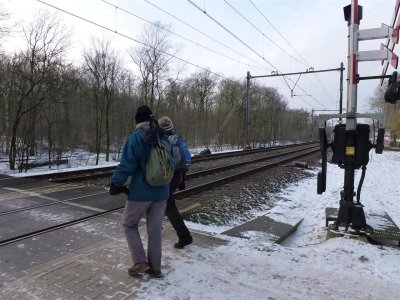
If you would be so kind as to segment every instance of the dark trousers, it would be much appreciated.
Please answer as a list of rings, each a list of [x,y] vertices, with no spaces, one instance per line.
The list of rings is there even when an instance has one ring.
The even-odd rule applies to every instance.
[[[170,186],[170,192],[168,200],[167,199],[166,213],[165,213],[169,220],[170,220],[171,224],[175,230],[180,241],[186,241],[191,238],[189,237],[191,236],[189,231],[185,224],[183,219],[176,206],[175,200],[173,196],[173,192],[177,189]]]

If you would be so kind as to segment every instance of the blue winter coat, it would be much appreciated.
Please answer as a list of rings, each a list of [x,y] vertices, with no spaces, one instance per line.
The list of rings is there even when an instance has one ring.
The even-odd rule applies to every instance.
[[[169,184],[162,186],[156,187],[149,185],[145,179],[145,171],[147,162],[149,158],[151,146],[156,142],[156,136],[152,132],[147,121],[146,123],[136,128],[133,134],[129,137],[124,146],[120,162],[116,169],[112,178],[112,182],[117,186],[121,186],[125,184],[129,176],[132,176],[129,186],[129,191],[128,200],[135,201],[154,201],[167,199],[169,195]],[[162,139],[168,141],[167,137],[163,136]]]

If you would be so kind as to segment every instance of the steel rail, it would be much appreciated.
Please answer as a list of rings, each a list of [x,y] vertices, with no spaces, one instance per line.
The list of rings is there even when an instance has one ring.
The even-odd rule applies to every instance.
[[[302,153],[293,155],[278,161],[266,164],[262,166],[226,177],[220,179],[196,186],[174,193],[174,199],[180,199],[199,193],[203,191],[208,190],[214,187],[222,185],[243,177],[251,175],[256,173],[276,166],[283,163],[311,154],[318,152],[321,149],[317,148],[312,149],[297,151]]]
[[[227,154],[229,155],[224,155],[225,153],[218,154],[214,154],[213,158],[204,157],[200,157],[194,162],[197,163],[204,161],[219,159],[227,158],[232,157],[249,155],[254,154],[279,150],[288,149],[296,147],[307,146],[302,144],[296,144],[295,146],[291,145],[283,148],[277,147],[273,149],[269,148],[265,149],[255,149],[254,151],[247,153],[238,153],[240,154],[232,153]],[[81,176],[77,176],[66,178],[55,179],[51,181],[53,182],[65,183],[70,182],[76,182],[88,180],[92,180],[105,177],[112,176],[115,168],[114,169],[105,171],[101,173],[95,174],[89,174]],[[208,174],[211,171],[206,170],[194,173],[188,173],[186,178],[194,178]],[[230,166],[234,167],[239,166],[242,164],[248,164],[248,162],[244,162],[236,164]],[[215,167],[216,171],[222,171],[225,169],[222,167]],[[227,169],[231,168],[228,165],[226,168]],[[214,155],[218,155],[217,157]]]
[[[101,167],[89,169],[77,170],[64,172],[45,174],[27,176],[23,177],[37,180],[48,180],[54,182],[74,182],[83,180],[100,178],[112,174],[116,167],[117,166],[110,166],[106,167]],[[194,164],[205,161],[239,156],[250,155],[255,153],[273,151],[281,149],[285,149],[305,145],[312,144],[314,143],[298,143],[284,146],[280,146],[247,150],[235,151],[223,153],[216,153],[208,155],[200,156],[192,156],[192,164]],[[66,177],[68,176],[74,176],[72,177]]]
[[[89,195],[80,196],[69,199],[62,200],[52,201],[48,203],[35,205],[30,206],[22,207],[8,211],[0,212],[0,216],[12,214],[16,213],[30,210],[49,206],[66,203],[70,202],[74,200],[81,199],[88,197],[95,196],[108,193],[108,191],[101,191],[103,192],[88,194]]]
[[[186,179],[188,179],[197,178],[202,176],[227,170],[239,167],[245,165],[247,165],[273,159],[276,158],[301,151],[302,150],[307,150],[305,149],[298,149],[287,152],[284,152],[270,155],[255,159],[247,161],[236,163],[231,164],[224,166],[217,167],[210,169],[205,170],[186,174]]]
[[[264,170],[269,169],[278,165],[295,159],[301,157],[318,152],[319,148],[315,147],[315,148],[304,150],[300,150],[298,154],[292,154],[287,157],[265,165],[233,175],[200,185],[189,188],[185,190],[174,193],[175,199],[181,199],[185,197],[200,193],[211,188],[231,182],[237,179],[251,175]],[[34,231],[0,241],[0,247],[35,236],[54,231],[71,226],[96,218],[103,216],[122,210],[125,206],[121,206],[116,208],[93,214],[67,222]]]
[[[113,213],[124,208],[124,206],[120,207],[118,207],[110,210],[106,210],[106,211],[93,214],[89,216],[84,217],[67,222],[42,229],[41,229],[31,232],[15,237],[10,238],[0,241],[0,247],[12,243],[32,237],[57,230],[84,222],[89,220],[109,214]]]
[[[309,148],[305,149],[298,149],[287,152],[284,152],[266,156],[252,160],[226,165],[205,170],[193,173],[189,173],[186,175],[186,179],[189,180],[196,178],[205,176],[221,172],[239,167],[246,165],[251,165],[251,164],[273,159],[280,157],[285,156],[289,154],[309,149]],[[12,214],[25,211],[54,205],[66,203],[70,202],[74,200],[81,199],[97,195],[106,194],[106,191],[102,191],[102,192],[90,194],[69,199],[52,201],[48,203],[35,205],[24,207],[19,208],[3,212],[0,212],[0,216]]]
[[[283,146],[279,146],[264,148],[262,148],[247,150],[236,151],[223,153],[217,153],[209,155],[199,156],[195,156],[191,158],[196,162],[198,162],[210,160],[224,158],[240,156],[249,155],[262,152],[266,152],[278,150],[283,149],[293,148],[294,147],[316,144],[315,142],[312,142],[308,143],[302,143],[294,144]]]
[[[261,158],[256,159],[222,166],[209,169],[193,173],[186,174],[186,179],[189,180],[200,177],[208,175],[239,167],[244,165],[248,165],[259,162],[272,159],[290,154],[290,153],[294,153],[302,150],[296,149],[298,150],[293,150],[288,152],[284,152],[276,154],[265,156]],[[3,212],[0,212],[0,216],[21,212],[44,207],[60,204],[71,202],[71,201],[88,197],[96,195],[100,195],[108,192],[102,192],[76,197],[69,199],[52,201],[48,203],[24,207],[19,208]],[[96,177],[99,175],[101,174],[97,174]],[[93,179],[92,177],[89,178]]]

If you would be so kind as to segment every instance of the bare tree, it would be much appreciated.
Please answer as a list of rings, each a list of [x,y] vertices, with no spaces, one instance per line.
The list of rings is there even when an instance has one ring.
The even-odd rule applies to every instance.
[[[3,8],[3,4],[1,2],[0,5],[0,39],[5,36],[9,34],[12,26],[6,23],[10,18],[10,14]]]
[[[197,125],[195,129],[195,137],[199,132],[201,143],[204,143],[208,146],[210,142],[211,134],[211,126],[212,110],[214,103],[214,90],[217,84],[217,77],[207,70],[206,70],[195,73],[187,80],[188,92],[188,100],[192,106],[195,111],[195,115],[194,122]]]
[[[232,79],[230,80],[223,80],[219,82],[216,100],[216,112],[215,116],[217,129],[217,134],[215,140],[215,148],[219,150],[223,143],[228,143],[235,147],[236,146],[244,146],[245,141],[244,136],[245,110],[245,88],[244,81],[240,82]]]
[[[115,100],[118,93],[118,89],[121,79],[122,65],[120,60],[114,50],[111,49],[111,41],[105,41],[93,40],[92,49],[84,51],[85,70],[91,87],[95,112],[95,139],[96,165],[99,161],[99,156],[101,149],[103,137],[105,134],[106,144],[106,161],[109,161],[110,145],[110,114],[112,105]]]
[[[70,65],[63,65],[58,68],[58,73],[54,76],[50,93],[49,101],[46,101],[45,105],[42,105],[41,118],[44,122],[46,141],[49,168],[52,166],[53,162],[60,163],[63,154],[67,147],[67,143],[69,139],[70,129],[70,113],[69,111],[71,107],[70,96],[74,94],[79,84],[78,69]]]
[[[36,114],[38,109],[49,99],[50,92],[52,88],[53,77],[57,72],[57,68],[63,63],[62,56],[66,51],[69,44],[69,35],[59,18],[46,12],[40,12],[35,19],[28,27],[23,29],[26,41],[26,50],[22,51],[14,56],[11,68],[17,81],[13,83],[16,85],[14,93],[15,97],[9,101],[13,108],[10,108],[11,132],[11,137],[9,157],[10,169],[14,171],[15,167],[16,150],[18,130],[23,117],[29,114]],[[34,122],[31,129],[33,137],[28,138],[33,142],[35,139]]]
[[[373,97],[369,97],[369,104],[371,111],[379,113],[386,113],[386,127],[392,138],[392,142],[395,147],[397,144],[397,140],[400,135],[400,113],[399,104],[394,105],[385,103],[384,97],[385,89],[386,91],[385,85],[379,86],[376,89]],[[378,124],[374,124],[374,133],[376,132]]]
[[[157,98],[160,102],[165,89],[164,85],[168,75],[170,62],[173,57],[178,51],[174,50],[169,41],[169,33],[162,29],[167,27],[160,24],[155,25],[145,26],[142,34],[141,39],[146,46],[144,45],[134,49],[130,49],[128,52],[132,60],[138,67],[142,78],[141,89],[141,94],[142,102],[153,108]]]

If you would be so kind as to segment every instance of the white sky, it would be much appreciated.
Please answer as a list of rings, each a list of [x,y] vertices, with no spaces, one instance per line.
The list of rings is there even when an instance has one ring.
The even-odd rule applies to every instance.
[[[298,62],[302,60],[296,52],[300,53],[315,70],[338,68],[343,61],[347,69],[347,38],[348,28],[343,16],[343,7],[350,4],[350,0],[254,0],[250,1],[246,0],[194,0],[192,1],[252,48],[257,54],[238,41],[186,0],[134,0],[108,0],[108,2],[152,22],[159,21],[170,26],[172,31],[193,41],[194,43],[172,35],[172,42],[180,45],[179,57],[226,77],[245,78],[247,70],[253,75],[269,75],[272,67],[256,54],[261,55],[283,73],[304,71],[309,67]],[[138,40],[145,22],[112,6],[101,0],[68,0],[45,0],[43,1]],[[308,109],[322,109],[321,103],[328,109],[337,109],[339,96],[339,72],[331,72],[318,74],[319,81],[314,75],[303,75],[297,84],[318,101],[309,96],[302,96],[291,98],[289,89],[279,78],[256,79],[259,81],[278,88],[279,92],[285,96],[291,107]],[[61,12],[60,16],[73,31],[72,47],[69,56],[76,62],[81,62],[82,48],[90,46],[91,36],[110,39],[114,48],[118,50],[125,59],[127,67],[134,68],[126,54],[126,49],[138,46],[135,42]],[[360,0],[358,4],[363,6],[363,17],[360,28],[364,29],[380,27],[381,23],[390,23],[396,0]],[[52,12],[57,10],[33,0],[2,0],[16,20],[31,21],[38,9],[46,9]],[[377,80],[360,82],[359,87],[358,112],[367,112],[367,99],[372,96],[378,84]],[[359,64],[359,76],[380,75],[382,68],[380,62],[363,62]],[[150,5],[149,1],[173,15],[231,48],[226,48]],[[359,50],[378,50],[382,40],[361,42]],[[14,49],[22,46],[18,39],[18,33],[14,33],[14,37],[5,40],[6,49]],[[252,3],[259,9],[268,20],[290,43],[296,50],[291,48],[255,8]],[[234,7],[255,25],[256,29],[231,8],[228,3]],[[233,58],[233,60],[206,50],[204,46]],[[268,37],[291,55],[290,56],[270,42]],[[305,91],[295,88],[294,94],[305,95]],[[194,67],[186,66],[186,75],[194,71]],[[293,86],[298,76],[292,76],[289,85]],[[268,38],[264,37],[257,29],[261,31]],[[346,89],[343,100],[346,101]]]

